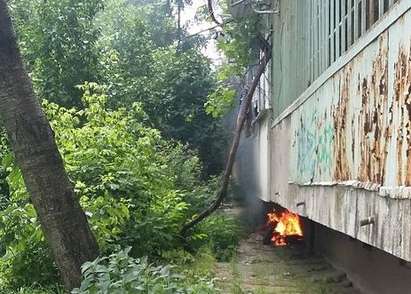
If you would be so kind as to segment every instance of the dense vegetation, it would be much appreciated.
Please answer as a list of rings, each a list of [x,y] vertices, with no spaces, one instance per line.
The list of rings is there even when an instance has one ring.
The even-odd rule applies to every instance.
[[[100,247],[102,257],[84,265],[84,282],[74,293],[121,293],[125,289],[131,293],[216,293],[209,271],[200,264],[214,258],[228,259],[239,237],[234,219],[218,215],[207,220],[194,230],[189,240],[182,240],[179,234],[182,224],[209,205],[215,191],[224,151],[224,135],[218,122],[206,113],[204,106],[208,98],[218,87],[217,82],[208,59],[199,52],[204,43],[199,37],[184,38],[188,34],[175,23],[175,10],[187,4],[179,2],[131,1],[120,0],[11,0],[9,3],[23,56],[36,92],[50,121],[68,173]],[[9,148],[4,132],[0,136],[0,246],[2,257],[0,261],[0,293],[54,293],[60,291],[60,279],[19,169]]]
[[[236,89],[241,88],[248,87],[247,75],[250,69],[259,64],[260,54],[269,48],[265,47],[270,43],[265,38],[263,32],[267,31],[267,22],[265,18],[255,14],[250,13],[227,20],[222,27],[218,29],[217,34],[224,36],[217,39],[217,47],[225,56],[224,62],[217,69],[215,90],[211,92],[206,103],[206,112],[215,118],[220,118],[227,114],[233,108],[235,101],[235,97],[237,93]],[[230,12],[226,1],[219,1],[220,7],[225,15],[229,15]]]
[[[179,38],[174,15],[175,3],[170,8],[167,2],[147,1],[134,5],[124,0],[95,0],[91,1],[71,0],[34,1],[24,0],[14,0],[10,2],[19,39],[19,45],[23,54],[39,97],[66,107],[82,107],[82,91],[77,86],[87,81],[107,86],[109,99],[108,105],[115,108],[121,106],[130,107],[135,102],[140,102],[148,115],[146,124],[160,130],[165,138],[178,140],[198,152],[208,174],[217,174],[221,169],[222,152],[221,147],[222,131],[218,123],[205,113],[204,104],[209,93],[213,91],[216,82],[208,59],[199,52],[205,42],[200,37],[184,38],[187,33],[183,30]],[[177,38],[184,39],[178,43]]]

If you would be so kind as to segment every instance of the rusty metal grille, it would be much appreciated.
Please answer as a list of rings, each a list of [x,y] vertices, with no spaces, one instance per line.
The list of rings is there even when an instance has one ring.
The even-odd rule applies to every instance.
[[[271,70],[271,66],[272,65],[268,64],[266,69],[262,75],[259,83],[254,93],[252,101],[252,120],[258,119],[260,114],[265,111],[271,109],[271,76],[270,74]],[[245,84],[250,85],[255,77],[256,73],[258,69],[258,64],[250,66],[245,78]],[[264,55],[261,53],[260,58]]]
[[[380,33],[382,28],[386,28],[386,24],[390,23],[408,4],[410,0],[277,0],[279,9],[279,14],[273,15],[273,46],[272,79],[272,95],[273,115],[276,121],[284,116],[283,112],[287,110],[288,113],[298,105],[297,100],[305,100],[309,93],[313,91],[345,63],[354,56]]]
[[[308,7],[310,18],[307,35],[309,46],[309,62],[308,69],[310,84],[323,72],[340,57],[363,35],[392,7],[390,6],[401,0],[310,0]]]

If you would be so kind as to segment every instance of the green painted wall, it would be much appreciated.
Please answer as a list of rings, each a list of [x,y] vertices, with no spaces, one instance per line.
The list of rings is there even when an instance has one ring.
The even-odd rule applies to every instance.
[[[278,116],[282,112],[297,99],[300,94],[307,88],[310,82],[309,80],[308,45],[307,30],[309,30],[309,1],[293,0],[279,0],[280,14],[273,14],[273,49],[272,70],[272,101],[274,118]]]

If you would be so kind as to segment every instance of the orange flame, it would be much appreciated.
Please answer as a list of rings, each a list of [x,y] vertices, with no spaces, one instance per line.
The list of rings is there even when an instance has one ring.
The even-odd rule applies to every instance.
[[[299,217],[298,215],[288,211],[286,211],[281,213],[277,212],[268,213],[268,223],[274,228],[273,235],[271,240],[275,246],[283,246],[287,245],[287,237],[293,236],[294,237],[303,237],[303,234],[301,226]]]

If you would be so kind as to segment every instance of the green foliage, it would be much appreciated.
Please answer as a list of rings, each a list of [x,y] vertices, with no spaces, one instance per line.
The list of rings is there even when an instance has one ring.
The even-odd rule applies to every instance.
[[[208,115],[209,114],[214,118],[220,118],[227,114],[229,110],[231,110],[234,104],[236,93],[235,89],[225,86],[220,85],[217,90],[209,95],[208,100],[205,104],[205,108]]]
[[[3,163],[8,173],[7,180],[10,187],[11,193],[4,203],[5,208],[0,211],[0,242],[2,259],[0,265],[1,278],[5,279],[7,285],[14,286],[26,286],[56,283],[59,279],[51,255],[41,231],[39,223],[37,221],[36,213],[28,198],[25,186],[20,171],[15,164],[12,156],[9,154],[3,158]]]
[[[234,100],[236,93],[235,89],[231,85],[235,78],[242,80],[250,65],[258,63],[260,51],[264,46],[262,39],[261,33],[264,27],[262,17],[254,14],[242,17],[233,19],[224,25],[224,37],[217,40],[217,46],[226,58],[224,63],[217,68],[217,86],[213,93],[208,96],[208,100],[205,104],[206,112],[215,118],[222,117],[230,111],[234,105]],[[228,12],[227,8],[223,8]]]
[[[179,52],[172,48],[165,48],[156,52],[154,57],[155,61],[154,65],[156,78],[153,86],[154,92],[154,99],[147,104],[145,108],[155,120],[155,125],[161,128],[168,137],[181,139],[184,141],[190,141],[189,133],[205,129],[205,124],[212,121],[206,117],[202,106],[210,90],[213,86],[213,80],[210,74],[211,70],[208,60],[195,50],[187,50],[183,52]],[[156,109],[164,110],[160,113]]]
[[[0,209],[2,209],[6,207],[8,198],[9,196],[9,189],[6,178],[7,176],[7,170],[0,161]],[[1,128],[0,133],[0,160],[4,158],[8,152],[8,146],[5,133]]]
[[[205,279],[200,279],[190,285],[186,284],[186,277],[180,274],[173,273],[173,267],[167,266],[154,266],[149,264],[146,258],[136,259],[129,256],[131,248],[127,248],[109,256],[109,257],[98,258],[94,261],[85,263],[82,268],[84,279],[80,287],[72,291],[73,294],[100,294],[117,293],[122,294],[143,293],[164,294],[168,293],[172,294],[177,293],[193,293],[197,294],[218,293],[214,287],[213,282]]]
[[[118,244],[127,232],[127,244],[134,244],[134,253],[143,254],[160,254],[162,250],[176,246],[178,231],[189,212],[189,205],[185,200],[189,191],[202,186],[200,181],[195,176],[200,168],[198,160],[195,156],[184,154],[184,149],[181,145],[163,140],[157,130],[146,127],[142,124],[145,116],[139,104],[134,104],[132,109],[121,108],[115,111],[105,110],[105,104],[108,98],[104,93],[104,88],[90,82],[82,87],[85,92],[83,99],[86,109],[77,112],[52,105],[46,104],[67,169],[74,182],[82,203],[89,215],[92,226],[96,231],[99,242],[103,249],[113,249],[111,244]],[[187,174],[194,175],[187,178],[188,182],[182,185]],[[181,173],[182,168],[185,172]]]
[[[183,38],[188,34],[184,28],[179,33],[173,11],[176,7],[186,5],[184,1],[156,1],[96,0],[89,1],[75,0],[56,0],[48,1],[10,0],[10,5],[19,39],[19,44],[39,98],[67,107],[85,108],[81,101],[81,90],[76,86],[88,81],[94,81],[108,86],[108,103],[112,108],[131,107],[136,102],[140,102],[146,113],[146,124],[158,129],[166,138],[177,140],[192,149],[197,150],[205,168],[205,175],[220,173],[222,168],[221,160],[224,156],[224,133],[221,128],[211,117],[207,116],[203,107],[208,95],[215,87],[214,73],[210,70],[210,61],[199,52],[203,44],[199,38]],[[182,33],[183,41],[178,43],[178,35]]]
[[[114,110],[105,109],[108,97],[105,93],[105,88],[94,83],[87,83],[80,87],[84,92],[82,101],[85,106],[83,110],[67,109],[52,103],[44,102],[44,108],[51,122],[60,151],[64,159],[66,169],[75,186],[75,190],[86,213],[103,253],[113,252],[120,246],[133,246],[133,255],[138,256],[148,255],[152,257],[160,257],[163,252],[180,247],[179,230],[187,218],[203,209],[209,203],[212,193],[199,178],[201,167],[198,158],[178,143],[164,140],[157,130],[144,126],[143,122],[146,117],[139,104],[134,104],[131,109],[121,108]],[[5,254],[1,266],[9,282],[14,285],[30,285],[35,281],[44,283],[57,281],[57,275],[37,220],[35,211],[29,199],[20,171],[14,164],[13,157],[8,155],[4,161],[9,174],[7,179],[11,192],[7,208],[0,212],[0,242],[4,247]]]
[[[130,106],[137,101],[146,100],[151,97],[150,90],[151,80],[153,76],[152,67],[153,59],[152,52],[155,48],[151,38],[149,28],[145,22],[144,11],[137,7],[129,4],[125,1],[107,1],[106,8],[96,19],[96,26],[101,27],[102,35],[98,42],[98,47],[102,54],[100,66],[100,70],[103,82],[109,86],[111,99],[110,104],[113,106]]]
[[[88,1],[76,0],[9,0],[10,5],[22,53],[37,93],[50,120],[67,171],[103,254],[109,255],[121,248],[132,246],[130,253],[133,257],[149,256],[151,260],[163,259],[191,264],[198,258],[184,251],[179,232],[183,223],[209,205],[218,182],[216,177],[205,183],[203,175],[216,174],[221,170],[225,137],[220,125],[206,113],[204,106],[210,93],[217,85],[209,60],[199,53],[202,44],[200,39],[190,38],[177,44],[177,28],[167,3],[155,1],[95,0]],[[8,147],[5,137],[1,132],[0,139],[0,252],[0,282],[7,293],[13,293],[10,288],[19,289],[17,293],[43,293],[43,288],[58,283],[59,277],[20,172]],[[227,256],[228,245],[219,239],[226,237],[235,243],[235,239],[206,224],[194,235],[195,249],[199,249],[210,240],[213,250]],[[182,286],[180,278],[176,283],[183,293],[209,293],[207,283],[188,270],[183,270],[188,284]],[[166,277],[162,278],[152,272],[153,267],[134,260],[152,278],[175,283],[174,278]],[[109,258],[97,261],[96,267],[109,264]],[[225,95],[227,104],[232,93],[219,89]],[[231,229],[225,222],[220,223],[222,229]],[[97,81],[107,87],[85,81]],[[180,5],[175,1],[171,1],[171,6]]]
[[[239,241],[241,236],[239,223],[233,217],[222,215],[213,215],[204,220],[199,226],[197,234],[194,235],[194,239],[200,237],[206,239],[209,243],[209,245],[217,259],[223,261],[229,261],[233,255],[236,247]]]
[[[235,75],[240,76],[244,74],[248,66],[256,62],[259,56],[259,50],[261,46],[260,33],[263,29],[262,17],[256,15],[248,15],[241,18],[236,18],[235,21],[229,22],[224,26],[224,38],[220,39],[217,44],[218,48],[222,51],[227,59],[227,63],[223,64],[222,69],[223,74],[222,78],[230,77],[230,75]]]
[[[214,87],[214,80],[211,75],[209,61],[196,50],[192,49],[182,52],[172,48],[165,48],[156,52],[154,65],[156,78],[153,82],[153,99],[146,101],[144,105],[156,128],[160,129],[166,137],[175,139],[188,144],[199,151],[199,156],[206,165],[207,174],[217,174],[222,168],[222,163],[224,156],[221,146],[225,146],[225,134],[219,123],[207,115],[204,108],[204,104],[207,100],[207,96]]]
[[[196,42],[184,44],[179,46],[172,41],[174,28],[170,23],[170,17],[166,16],[151,5],[137,6],[121,1],[110,1],[105,11],[97,19],[98,26],[102,28],[103,35],[99,43],[103,55],[102,70],[104,81],[109,87],[110,96],[109,104],[114,107],[128,107],[135,102],[140,102],[147,115],[147,122],[152,126],[158,129],[167,138],[176,140],[189,145],[191,149],[198,150],[200,157],[205,165],[207,174],[216,174],[222,169],[221,160],[223,158],[222,141],[224,134],[220,126],[210,117],[206,113],[203,107],[209,93],[213,90],[215,83],[209,60],[199,52],[200,47]],[[160,31],[158,25],[163,25],[162,32],[165,42],[160,42],[159,37]]]
[[[80,105],[81,92],[74,87],[86,81],[92,81],[98,78],[96,69],[99,62],[99,52],[95,46],[99,36],[99,29],[94,26],[94,17],[103,7],[103,0],[52,0],[48,1],[34,0],[13,0],[10,4],[14,18],[19,38],[19,45],[32,76],[33,82],[40,97],[66,105]]]
[[[37,286],[39,287],[34,286],[28,287],[23,287],[16,289],[6,288],[2,288],[4,287],[0,286],[0,294],[63,294],[65,293],[62,287],[58,286],[52,287],[46,287]]]

